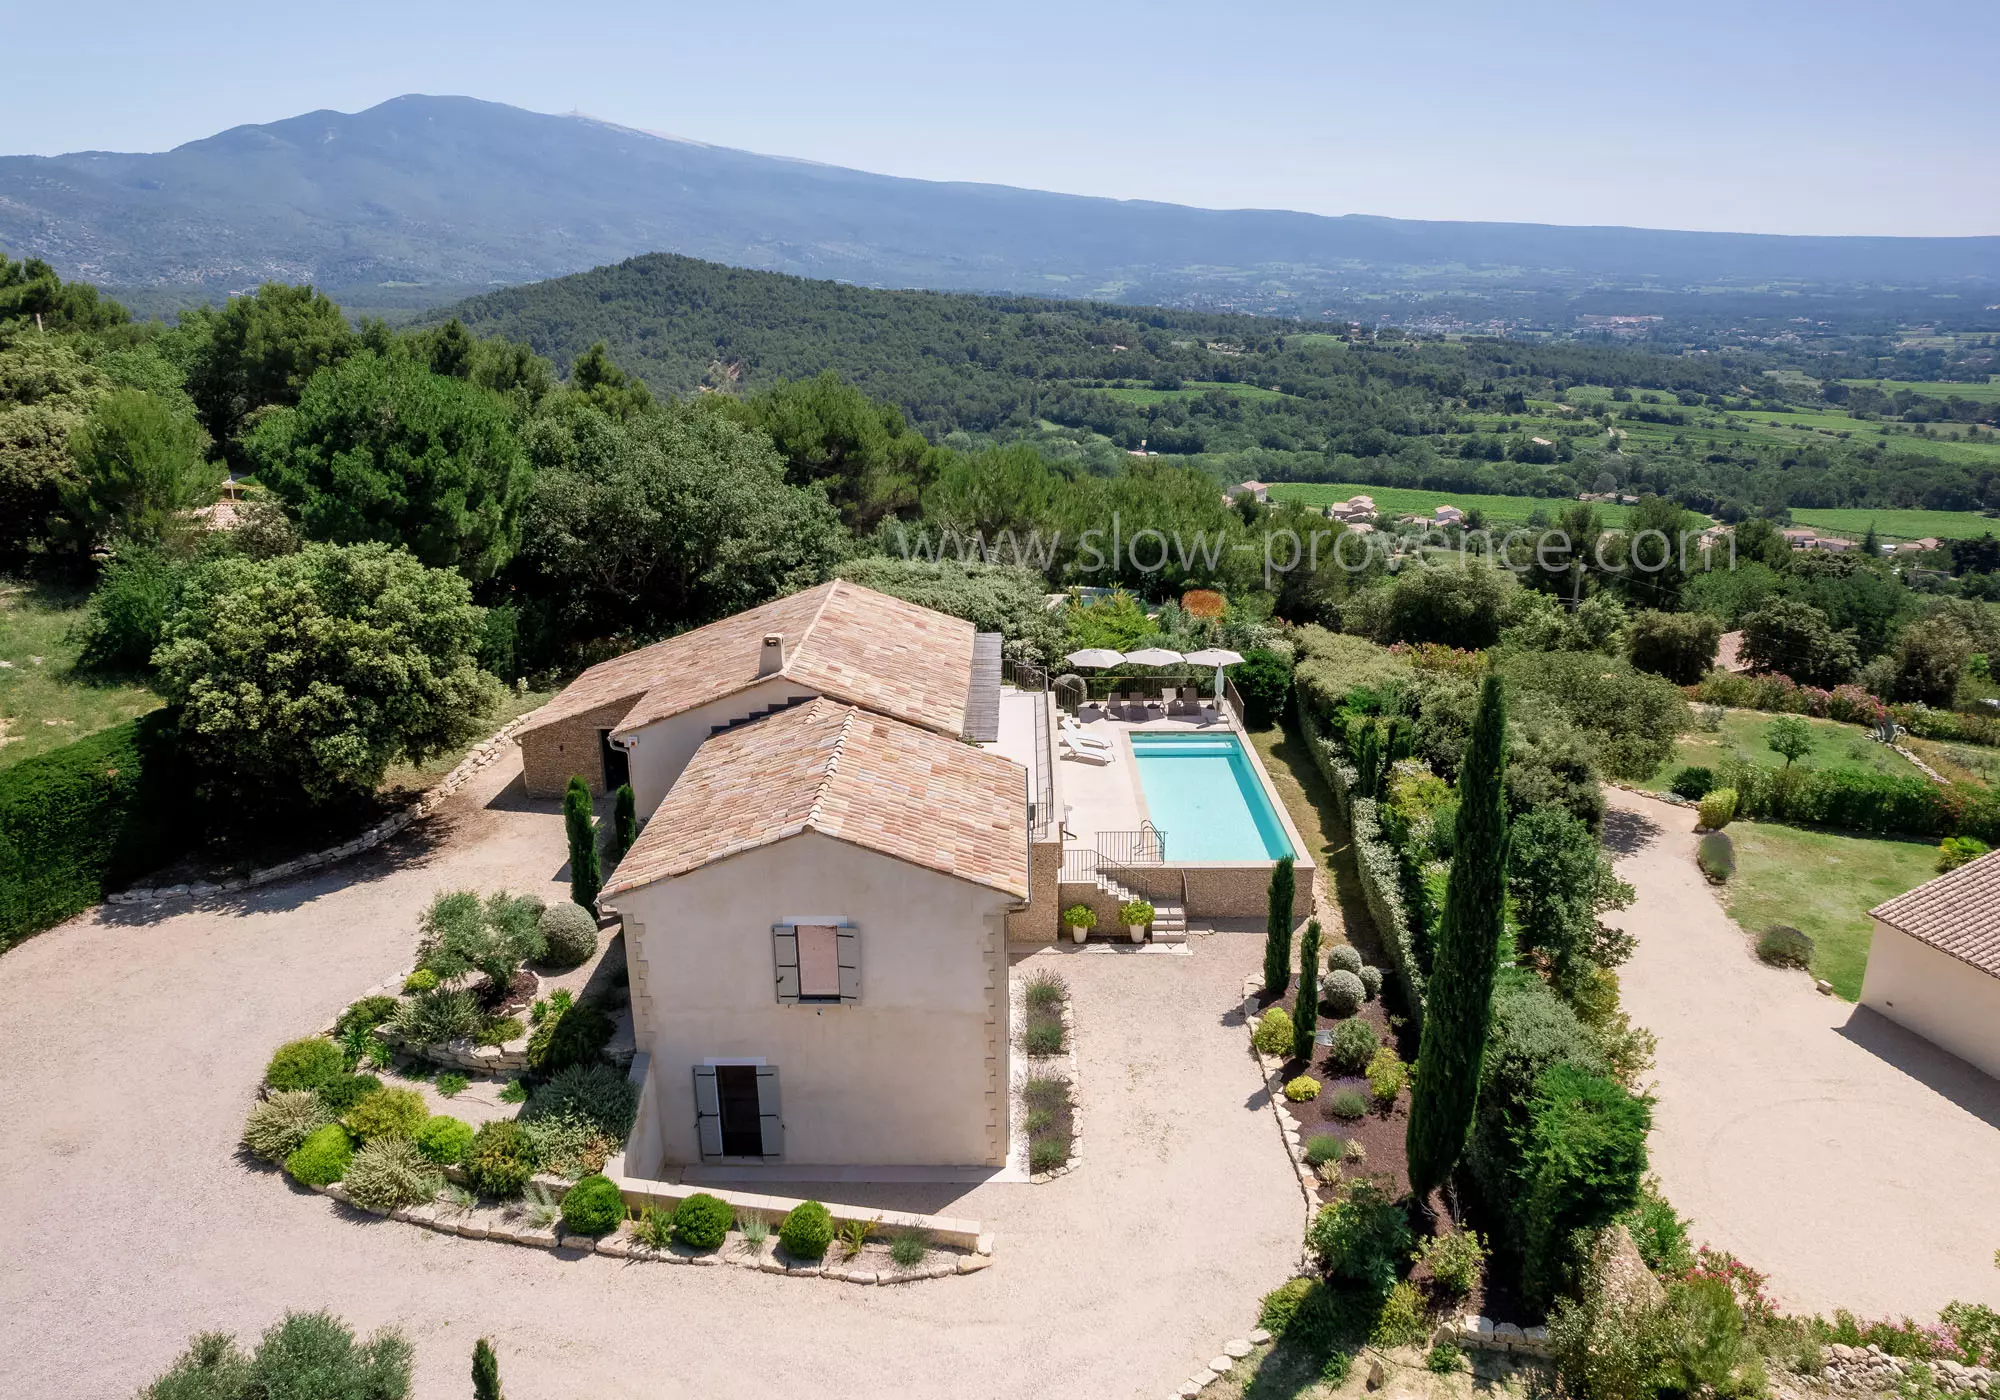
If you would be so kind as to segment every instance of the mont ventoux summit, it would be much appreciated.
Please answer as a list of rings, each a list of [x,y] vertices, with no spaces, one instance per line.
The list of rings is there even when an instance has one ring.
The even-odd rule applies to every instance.
[[[323,110],[268,124],[246,125],[154,155],[96,152],[0,158],[0,245],[121,293],[143,310],[250,288],[265,280],[314,281],[350,305],[433,306],[495,286],[550,278],[649,252],[675,252],[734,265],[879,286],[1094,297],[1136,303],[1312,315],[1348,294],[1381,288],[1487,292],[1790,286],[1930,287],[2000,282],[2000,238],[1799,237],[1229,211],[897,178],[663,137],[580,116],[545,115],[475,99],[408,95],[352,115]]]

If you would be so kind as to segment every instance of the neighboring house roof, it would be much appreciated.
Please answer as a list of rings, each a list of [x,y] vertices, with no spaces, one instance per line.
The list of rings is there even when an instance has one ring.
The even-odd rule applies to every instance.
[[[1025,900],[1029,891],[1024,770],[1012,761],[962,742],[861,709],[821,698],[723,731],[704,742],[616,869],[605,895],[676,877],[736,855],[811,831]]]
[[[1872,917],[1991,976],[2000,977],[2000,851],[1973,860],[1871,910]]]
[[[615,726],[626,733],[712,702],[779,675],[824,695],[954,735],[963,733],[973,670],[975,628],[968,622],[837,579],[593,666],[534,714],[522,733],[623,702],[630,705]],[[765,635],[783,636],[784,664],[771,674],[760,674]]]
[[[1735,673],[1750,670],[1750,664],[1743,656],[1744,632],[1740,630],[1721,633],[1718,642],[1715,666],[1725,671]]]

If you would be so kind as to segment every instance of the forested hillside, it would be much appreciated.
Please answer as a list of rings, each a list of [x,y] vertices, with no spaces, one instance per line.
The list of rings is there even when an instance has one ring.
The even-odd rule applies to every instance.
[[[2000,503],[2000,404],[1979,385],[1923,385],[1923,391],[1855,388],[1792,368],[1799,360],[1755,351],[1670,356],[1624,347],[1485,339],[1414,339],[1398,331],[1301,332],[1276,319],[1097,303],[873,290],[657,255],[465,302],[449,312],[477,333],[520,339],[563,367],[599,341],[658,393],[741,392],[829,370],[897,405],[933,440],[1030,438],[1102,470],[1130,450],[1198,458],[1221,477],[1354,482],[1567,498],[1581,491],[1663,492],[1700,511],[1730,516],[1800,507],[1917,507],[1966,511]],[[1873,363],[1842,357],[1830,369],[1861,374]]]

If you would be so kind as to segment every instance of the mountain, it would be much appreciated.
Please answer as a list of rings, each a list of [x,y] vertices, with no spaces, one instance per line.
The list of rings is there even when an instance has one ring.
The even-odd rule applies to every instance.
[[[352,115],[324,110],[273,123],[243,126],[160,153],[0,157],[0,247],[105,285],[211,295],[271,279],[316,281],[356,302],[436,304],[488,286],[536,281],[655,251],[866,285],[1047,294],[1247,310],[1309,310],[1336,297],[1375,289],[1528,290],[1769,284],[1939,286],[2000,281],[2000,238],[1801,237],[1516,224],[1435,222],[1253,210],[1224,211],[891,177],[653,135],[578,116],[552,116],[461,97],[404,96]]]

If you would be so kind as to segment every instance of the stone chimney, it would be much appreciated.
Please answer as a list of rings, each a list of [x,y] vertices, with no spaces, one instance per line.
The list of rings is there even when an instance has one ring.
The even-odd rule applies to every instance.
[[[785,663],[784,640],[782,634],[773,633],[763,636],[758,672],[759,677],[777,674],[782,670]]]

